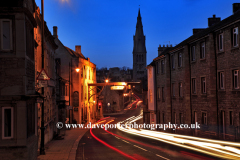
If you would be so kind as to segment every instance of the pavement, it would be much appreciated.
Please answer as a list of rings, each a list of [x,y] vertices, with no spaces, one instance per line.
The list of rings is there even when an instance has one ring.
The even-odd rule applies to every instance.
[[[49,142],[45,145],[45,155],[39,155],[37,158],[37,160],[75,160],[76,158],[76,153],[78,145],[80,140],[83,136],[89,129],[85,129],[75,128],[76,129],[66,130],[65,132],[64,139],[58,140],[53,140]]]

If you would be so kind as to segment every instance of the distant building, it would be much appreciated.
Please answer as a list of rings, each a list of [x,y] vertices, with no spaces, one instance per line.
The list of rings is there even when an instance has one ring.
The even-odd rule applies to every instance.
[[[59,48],[56,51],[56,59],[60,64],[60,68],[59,81],[61,78],[62,84],[59,97],[59,105],[61,105],[64,101],[66,106],[71,106],[69,111],[66,107],[67,114],[67,118],[70,119],[70,123],[84,123],[96,120],[99,111],[96,107],[96,95],[92,94],[96,91],[88,88],[88,83],[96,83],[96,65],[90,62],[90,58],[85,58],[81,51],[81,46],[75,46],[75,51],[67,47],[62,44],[58,37],[57,31],[57,27],[53,27],[53,36],[55,37],[55,41]],[[77,67],[79,70],[78,72],[76,71]],[[91,98],[90,94],[93,95]]]
[[[106,68],[102,68],[97,70],[97,79],[98,83],[104,82],[107,78],[108,79],[112,82],[131,82],[132,80],[133,70],[125,67],[120,68],[118,67],[112,67],[114,68],[109,68],[109,70]]]
[[[137,20],[135,36],[134,34],[133,39],[134,43],[133,50],[133,81],[139,81],[144,79],[144,77],[145,79],[147,74],[146,67],[146,52],[147,54],[145,43],[145,37],[143,31],[143,27],[140,12],[140,8],[139,10]]]
[[[155,77],[156,83],[156,123],[167,123],[169,122],[179,124],[192,124],[196,123],[200,124],[201,129],[178,129],[174,131],[168,131],[182,134],[186,134],[204,137],[231,140],[240,140],[240,107],[239,102],[240,98],[240,83],[239,72],[240,68],[239,33],[240,21],[239,3],[233,3],[233,14],[222,21],[220,18],[215,16],[208,18],[208,29],[193,29],[193,35],[180,43],[174,47],[168,46],[159,46],[158,51],[158,56],[153,61],[154,65],[149,66],[155,66],[156,73]],[[150,90],[147,94],[151,95]]]

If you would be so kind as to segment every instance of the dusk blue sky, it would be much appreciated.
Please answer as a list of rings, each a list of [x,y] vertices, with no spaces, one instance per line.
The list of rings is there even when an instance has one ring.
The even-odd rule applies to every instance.
[[[82,45],[82,52],[85,57],[89,57],[92,62],[96,64],[98,68],[107,67],[121,67],[126,66],[132,68],[133,36],[135,33],[139,4],[142,20],[144,33],[146,37],[147,63],[148,65],[158,54],[158,48],[159,44],[171,44],[174,46],[192,35],[192,28],[205,28],[208,26],[207,22],[207,18],[212,17],[214,14],[222,20],[232,15],[232,4],[238,2],[231,0],[147,0],[63,0],[45,0],[45,20],[50,31],[52,32],[52,27],[57,25],[59,39],[64,45],[74,50],[75,50],[75,45]],[[41,8],[41,0],[36,0],[37,5]]]

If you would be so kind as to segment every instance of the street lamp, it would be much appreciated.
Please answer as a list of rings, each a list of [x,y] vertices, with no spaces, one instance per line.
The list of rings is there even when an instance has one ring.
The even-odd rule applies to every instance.
[[[42,108],[41,123],[41,128],[40,126],[41,131],[41,135],[40,150],[40,155],[45,155],[44,140],[44,129],[45,131],[44,122],[44,101],[43,99]],[[44,0],[41,0],[41,9],[42,19],[41,30],[42,34],[41,39],[42,45],[41,43],[42,51],[42,69],[44,69],[44,24],[45,26],[44,19]],[[42,94],[44,97],[44,87],[42,87]],[[69,2],[69,0],[60,0],[63,2]]]
[[[105,82],[108,83],[109,81],[110,80],[106,79]]]
[[[78,68],[75,69],[77,73],[78,72],[81,70]]]

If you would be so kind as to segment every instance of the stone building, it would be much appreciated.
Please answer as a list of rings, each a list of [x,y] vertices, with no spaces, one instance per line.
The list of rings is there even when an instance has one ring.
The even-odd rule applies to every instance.
[[[33,16],[35,11],[35,2],[32,0],[18,0],[14,1],[0,1],[0,28],[1,32],[0,59],[0,115],[0,159],[27,159],[31,160],[37,158],[37,109],[35,103],[38,95],[35,90],[35,74],[34,49],[35,45],[34,36],[34,29],[37,25],[36,21]]]
[[[96,119],[97,112],[96,105],[94,101],[96,102],[96,95],[92,96],[89,100],[89,94],[91,94],[95,91],[91,90],[89,92],[88,83],[96,83],[96,65],[90,62],[90,58],[85,58],[81,51],[81,46],[75,46],[75,51],[67,47],[62,44],[58,37],[57,31],[57,27],[53,27],[53,36],[55,37],[55,41],[59,48],[56,51],[56,59],[60,65],[60,72],[59,76],[62,81],[60,86],[62,95],[60,95],[59,102],[65,102],[65,106],[72,106],[67,108],[66,107],[67,116],[68,120],[70,116],[70,123],[83,123],[93,121]],[[79,69],[78,71],[75,69]]]
[[[45,144],[53,139],[53,137],[57,134],[57,130],[55,126],[55,125],[58,121],[58,108],[56,102],[56,83],[55,60],[55,51],[57,48],[57,46],[51,33],[48,28],[46,24],[46,22],[44,22],[44,68],[42,65],[42,38],[41,40],[42,34],[42,14],[41,16],[39,7],[36,7],[36,10],[34,14],[34,17],[37,23],[37,27],[34,29],[35,49],[35,80],[38,76],[42,69],[43,68],[50,79],[48,81],[47,79],[47,84],[44,88],[44,94],[42,92],[41,87],[41,82],[37,79],[35,86],[36,86],[36,90],[39,94],[44,95],[44,122],[45,131],[44,142]],[[38,127],[37,125],[38,137],[38,147],[40,147],[41,135],[41,129],[40,131],[42,116],[42,107],[43,103],[37,101],[36,106],[37,104],[37,108],[38,114],[37,121]]]
[[[137,20],[135,36],[134,34],[133,39],[134,43],[133,50],[133,81],[137,81],[142,80],[145,78],[146,78],[147,73],[146,68],[146,52],[147,54],[145,43],[145,37],[143,31],[143,27],[141,18],[140,9],[139,10]]]
[[[218,138],[222,139],[235,140],[240,138],[240,108],[239,104],[240,98],[239,93],[239,83],[240,85],[239,72],[240,66],[239,62],[240,58],[239,44],[239,33],[240,21],[239,2],[233,5],[233,15],[230,16],[223,20],[215,16],[208,18],[208,28],[204,29],[193,29],[193,35],[180,43],[174,47],[169,46],[165,47],[158,46],[159,55],[152,61],[155,65],[156,78],[156,95],[157,99],[156,110],[157,123],[162,123],[193,124],[197,122],[201,125],[201,129],[179,129],[173,132],[205,137]]]

